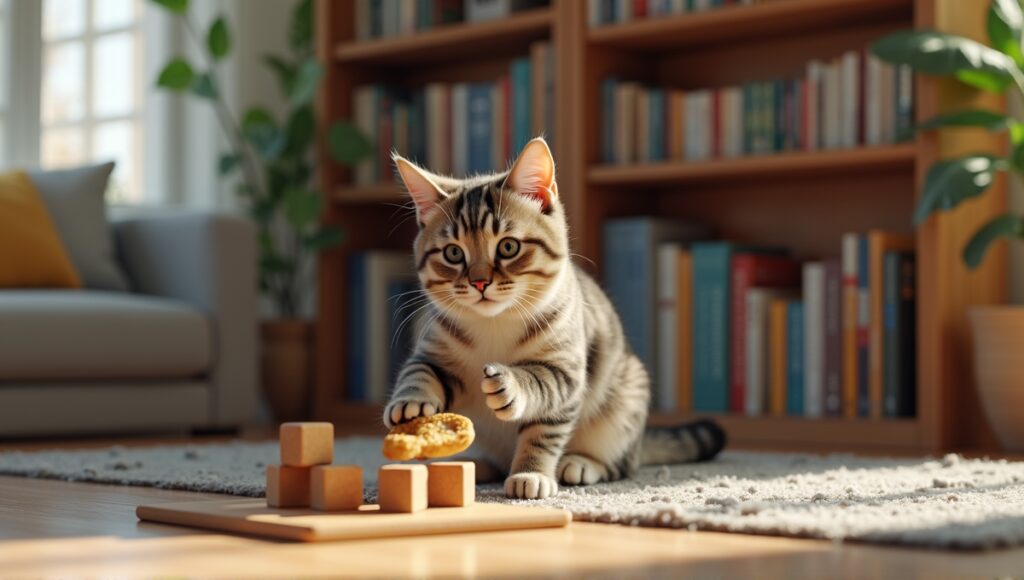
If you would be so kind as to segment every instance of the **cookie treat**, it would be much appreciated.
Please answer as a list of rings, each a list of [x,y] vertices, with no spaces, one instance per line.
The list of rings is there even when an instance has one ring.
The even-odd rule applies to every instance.
[[[441,413],[428,417],[420,417],[408,422],[395,426],[384,440],[383,453],[389,460],[401,461],[416,459],[439,458],[451,456],[468,448],[473,442],[475,435],[472,422],[466,417],[453,413]]]

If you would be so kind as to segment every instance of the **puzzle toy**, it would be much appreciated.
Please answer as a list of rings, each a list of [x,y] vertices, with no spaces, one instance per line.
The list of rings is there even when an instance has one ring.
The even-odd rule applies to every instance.
[[[209,500],[137,507],[138,519],[268,537],[304,541],[338,540],[567,526],[572,517],[566,510],[475,502],[475,464],[467,461],[441,461],[428,464],[388,464],[378,471],[378,505],[363,505],[363,469],[352,465],[333,465],[334,428],[331,423],[284,423],[280,429],[280,464],[266,467],[266,499]],[[473,439],[472,424],[466,418],[448,413],[446,417],[403,428],[401,450],[418,449],[416,456],[443,457],[465,449]],[[412,441],[406,437],[420,437],[423,441]]]

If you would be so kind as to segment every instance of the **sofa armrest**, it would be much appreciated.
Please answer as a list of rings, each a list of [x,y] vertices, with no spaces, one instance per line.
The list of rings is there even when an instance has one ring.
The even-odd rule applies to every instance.
[[[122,217],[113,221],[116,242],[122,263],[137,292],[177,299],[191,304],[207,313],[214,324],[213,368],[211,372],[212,426],[236,426],[254,417],[258,399],[258,361],[257,324],[258,308],[255,229],[249,222],[234,216],[205,213],[180,213]]]

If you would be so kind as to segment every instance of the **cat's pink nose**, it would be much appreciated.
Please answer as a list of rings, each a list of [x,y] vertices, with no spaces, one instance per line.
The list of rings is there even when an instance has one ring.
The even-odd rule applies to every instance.
[[[479,292],[483,293],[490,283],[490,280],[479,280],[471,281],[470,284],[476,288]]]

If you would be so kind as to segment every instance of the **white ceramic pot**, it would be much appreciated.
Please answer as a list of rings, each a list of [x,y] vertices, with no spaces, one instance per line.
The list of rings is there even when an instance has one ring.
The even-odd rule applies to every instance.
[[[983,408],[992,427],[1005,450],[1013,452],[1024,452],[1024,307],[1008,306],[977,306],[969,309],[969,315],[974,353],[974,369],[977,387]]]

